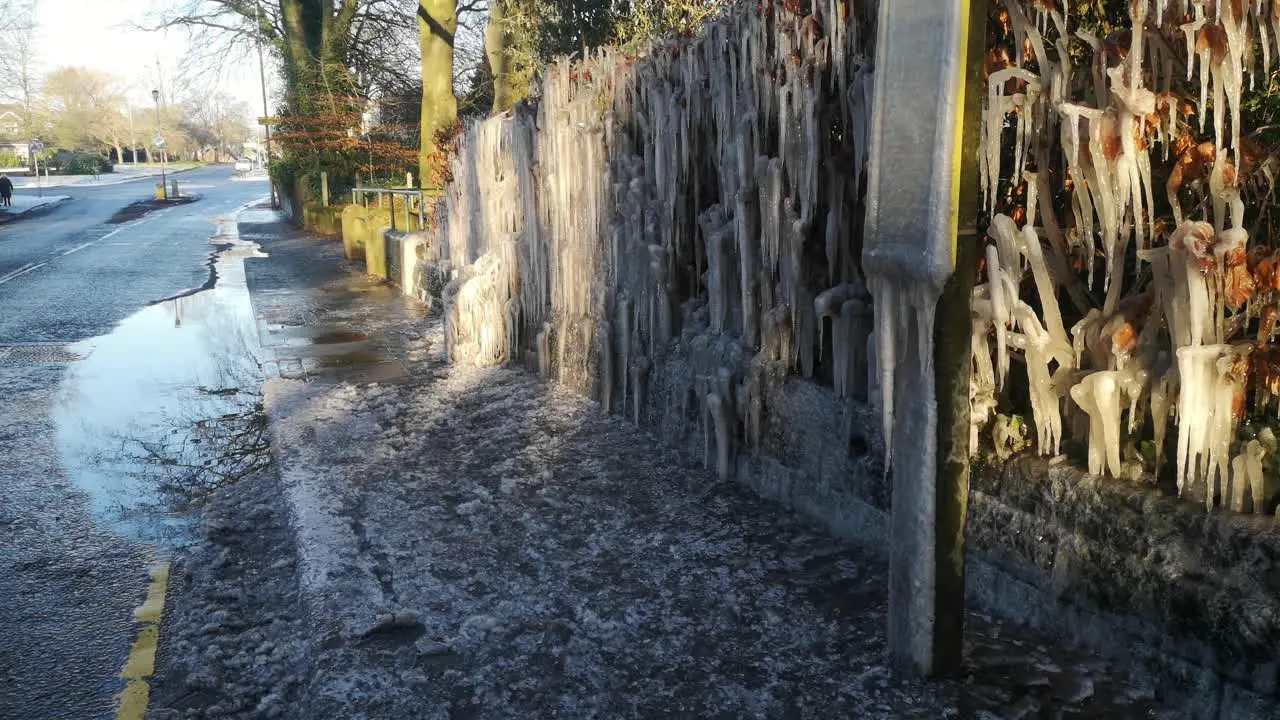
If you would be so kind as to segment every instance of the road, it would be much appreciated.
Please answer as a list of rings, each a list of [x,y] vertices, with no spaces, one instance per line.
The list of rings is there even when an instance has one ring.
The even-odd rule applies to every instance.
[[[184,536],[134,493],[141,444],[130,444],[135,435],[157,437],[155,429],[193,408],[192,393],[244,370],[235,331],[247,307],[247,299],[210,289],[214,236],[234,234],[234,211],[267,195],[264,182],[233,182],[230,168],[211,168],[181,174],[186,189],[201,196],[195,203],[166,208],[120,225],[108,222],[119,209],[151,195],[151,182],[57,190],[73,199],[52,209],[0,227],[0,495],[0,694],[0,718],[89,720],[116,717],[114,697],[125,686],[120,675],[139,630],[133,611],[145,600],[151,568],[168,544]],[[233,286],[236,260],[222,269]],[[179,396],[189,390],[181,408],[168,401]],[[215,344],[223,357],[210,359]]]

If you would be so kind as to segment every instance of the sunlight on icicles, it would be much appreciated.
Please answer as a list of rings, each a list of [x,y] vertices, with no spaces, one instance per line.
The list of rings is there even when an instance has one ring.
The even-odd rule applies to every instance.
[[[1004,0],[999,18],[1004,39],[987,53],[981,160],[984,204],[992,214],[983,278],[973,297],[972,447],[977,452],[982,429],[1009,403],[1009,387],[1026,388],[1042,454],[1058,454],[1063,432],[1087,444],[1090,472],[1136,478],[1144,469],[1138,445],[1150,444],[1146,470],[1172,466],[1180,495],[1193,488],[1206,505],[1261,512],[1274,504],[1274,490],[1260,477],[1276,470],[1276,449],[1260,438],[1274,438],[1269,402],[1280,388],[1280,356],[1270,346],[1277,316],[1278,264],[1265,236],[1250,244],[1261,223],[1258,213],[1273,192],[1278,158],[1242,125],[1244,101],[1251,89],[1262,89],[1280,52],[1280,3],[1216,3],[1209,0],[1137,0],[1125,3],[1129,24],[1103,32],[1087,11],[1066,16],[1051,4]],[[1164,449],[1171,417],[1176,423],[1176,449]],[[1075,308],[1059,307],[1058,289],[1068,289]],[[1025,372],[1025,382],[1008,377],[1015,367]],[[1031,297],[1022,291],[1028,275],[1035,288]],[[1177,463],[1162,463],[1166,451]]]

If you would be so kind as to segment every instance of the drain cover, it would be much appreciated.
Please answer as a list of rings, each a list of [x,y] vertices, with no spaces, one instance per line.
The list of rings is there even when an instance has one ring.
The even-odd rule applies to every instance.
[[[57,343],[28,343],[22,344],[0,345],[0,366],[55,364],[64,364],[81,360],[82,356],[68,350],[65,345]]]

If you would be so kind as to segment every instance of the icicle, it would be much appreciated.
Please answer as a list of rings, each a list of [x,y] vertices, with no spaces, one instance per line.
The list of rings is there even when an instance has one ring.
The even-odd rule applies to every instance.
[[[1170,368],[1164,372],[1159,381],[1153,383],[1150,390],[1150,405],[1153,424],[1153,438],[1156,456],[1156,471],[1158,475],[1165,453],[1164,448],[1171,406],[1170,395],[1173,389],[1177,368]]]
[[[897,334],[899,318],[904,315],[905,310],[892,284],[874,275],[867,277],[868,289],[872,292],[875,317],[875,347],[877,352],[878,386],[882,419],[882,429],[885,445],[885,464],[887,473],[892,460],[894,414],[895,410],[894,379],[898,361],[897,350],[899,341]]]
[[[997,351],[997,386],[1002,388],[1009,369],[1009,360],[1006,331],[1009,320],[1008,305],[1006,301],[1002,269],[1000,263],[998,251],[995,246],[988,246],[986,252],[986,267],[988,278],[988,292],[992,306],[992,317],[996,335]]]
[[[1001,159],[1004,119],[1010,112],[1016,112],[1015,167],[1011,177],[1021,179],[1027,140],[1027,124],[1032,113],[1032,107],[1041,93],[1041,77],[1024,69],[1014,67],[992,72],[988,79],[988,92],[985,114],[986,137],[983,144],[988,182],[987,207],[994,208],[1001,174]],[[1025,92],[1012,95],[1004,95],[1005,86],[1009,80],[1020,80],[1026,84]]]
[[[730,423],[730,413],[725,401],[720,395],[712,393],[706,396],[707,413],[711,416],[715,440],[717,477],[721,481],[727,481],[731,475],[731,453],[732,427]]]
[[[1106,82],[1103,73],[1105,66],[1105,53],[1101,42],[1096,35],[1084,30],[1078,30],[1076,34],[1083,41],[1090,46],[1093,52],[1092,71],[1095,93],[1095,103],[1099,106],[1104,106],[1107,102]]]
[[[611,340],[611,324],[607,321],[601,321],[597,333],[597,344],[599,360],[599,400],[602,408],[606,414],[612,413],[613,407],[614,361]]]
[[[813,302],[814,312],[819,322],[818,345],[820,351],[823,346],[824,335],[821,322],[825,319],[838,317],[844,304],[849,300],[856,298],[860,289],[852,283],[845,283],[831,288],[819,294]]]
[[[1121,476],[1120,449],[1120,397],[1121,391],[1118,371],[1099,371],[1088,375],[1070,390],[1071,397],[1089,417],[1089,440],[1088,463],[1090,474],[1101,475],[1108,472],[1114,477]]]
[[[543,325],[536,338],[539,375],[544,378],[549,378],[551,373],[551,338],[552,324],[546,321]]]
[[[1196,480],[1202,477],[1206,480],[1206,507],[1213,507],[1219,478],[1225,483],[1228,476],[1229,451],[1236,427],[1233,407],[1239,387],[1230,370],[1237,356],[1225,344],[1177,348],[1180,389],[1178,405],[1179,429],[1177,480],[1180,496]]]
[[[1263,433],[1270,433],[1270,428],[1265,428],[1259,434],[1259,438],[1249,441],[1246,445],[1244,454],[1245,458],[1244,467],[1254,514],[1262,514],[1265,508],[1267,479],[1264,468],[1264,459],[1269,455],[1273,455],[1275,451],[1267,447]]]
[[[1055,360],[1051,337],[1041,325],[1033,310],[1023,302],[1017,301],[1014,313],[1024,333],[1012,333],[1009,338],[1010,344],[1024,352],[1025,356],[1033,415],[1038,433],[1038,448],[1041,455],[1058,455],[1062,431],[1059,396],[1049,368]]]
[[[971,335],[971,352],[974,370],[970,382],[970,454],[976,454],[979,448],[979,432],[996,408],[995,389],[995,374],[992,366],[987,336],[989,327],[990,301],[974,299],[973,304],[973,315]]]
[[[631,384],[633,395],[633,424],[640,426],[647,395],[648,376],[651,364],[647,357],[641,355],[631,367]],[[717,428],[717,438],[720,432]]]
[[[727,217],[721,207],[717,203],[700,216],[706,250],[708,269],[707,287],[709,296],[710,320],[711,329],[715,332],[724,332],[729,323],[732,286],[732,277],[731,273],[734,238],[732,219]]]

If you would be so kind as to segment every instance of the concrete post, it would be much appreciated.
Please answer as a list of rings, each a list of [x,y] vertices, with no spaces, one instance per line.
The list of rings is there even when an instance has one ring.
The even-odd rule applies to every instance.
[[[329,188],[328,184],[327,171],[321,171],[321,194],[322,204],[325,208],[329,206]]]
[[[888,640],[891,655],[898,669],[917,675],[947,675],[958,669],[962,648],[964,593],[964,536],[968,488],[968,305],[974,275],[970,266],[953,275],[958,262],[972,265],[973,247],[957,253],[957,238],[968,245],[975,244],[977,144],[986,4],[980,0],[895,0],[879,4],[863,264],[874,298],[888,448],[910,448],[886,457],[892,476]]]

